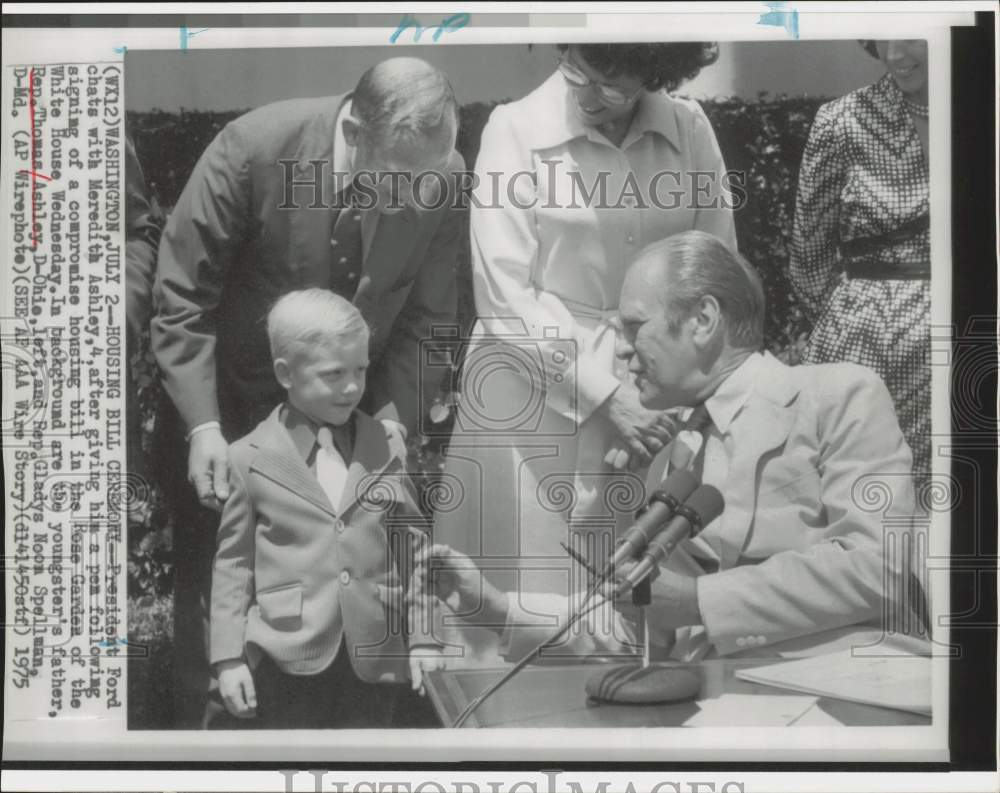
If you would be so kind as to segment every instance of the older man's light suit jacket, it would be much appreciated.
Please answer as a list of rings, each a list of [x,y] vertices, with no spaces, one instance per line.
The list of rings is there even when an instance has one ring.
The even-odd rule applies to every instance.
[[[845,363],[789,367],[765,353],[746,403],[729,426],[732,438],[728,480],[722,489],[726,504],[723,514],[683,550],[718,561],[719,571],[698,577],[698,600],[707,639],[722,656],[810,636],[821,642],[820,634],[862,622],[880,626],[899,589],[899,549],[912,538],[913,489],[910,477],[911,454],[898,425],[889,393],[878,376],[866,367]],[[565,600],[525,595],[516,600],[514,623],[551,623],[553,615],[566,613]],[[504,639],[507,655],[517,658],[550,629],[506,630]],[[651,465],[649,483],[655,487],[663,476],[670,452],[669,445]],[[602,644],[602,638],[582,637],[578,649],[582,653]]]

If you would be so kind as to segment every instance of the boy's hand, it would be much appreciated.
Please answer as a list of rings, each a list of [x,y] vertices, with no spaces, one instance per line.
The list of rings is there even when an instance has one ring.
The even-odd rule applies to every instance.
[[[249,667],[243,660],[234,659],[217,664],[220,695],[227,709],[234,717],[248,719],[256,716],[257,701],[254,683]]]
[[[424,673],[436,670],[446,669],[446,660],[442,647],[427,645],[411,648],[409,657],[410,671],[413,690],[417,691],[421,696],[425,696]]]

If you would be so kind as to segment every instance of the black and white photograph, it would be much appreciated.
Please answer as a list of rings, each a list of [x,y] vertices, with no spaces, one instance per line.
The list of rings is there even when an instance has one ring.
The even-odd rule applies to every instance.
[[[131,662],[129,728],[308,728],[486,726],[670,726],[739,723],[929,724],[931,667],[907,656],[930,653],[926,593],[909,557],[928,540],[897,519],[927,509],[931,486],[930,229],[927,42],[916,39],[771,43],[663,42],[461,46],[430,52],[383,47],[127,54],[125,90],[129,140],[129,325],[140,361],[133,463],[164,494],[143,523],[129,527],[135,591],[130,642],[173,650]],[[824,691],[826,679],[852,665],[892,666],[894,690]],[[744,709],[745,698],[786,677],[794,709]],[[562,628],[519,673],[480,704],[476,695]],[[729,710],[715,723],[694,705],[705,697]],[[374,512],[370,490],[393,494]],[[856,646],[869,648],[869,660],[849,660]]]
[[[774,2],[747,8],[771,37],[733,36],[701,14],[671,29],[624,14],[603,28],[595,14],[414,10],[355,15],[331,40],[276,24],[182,24],[133,42],[116,30],[92,65],[9,65],[4,75],[16,168],[6,179],[15,293],[5,304],[5,393],[35,399],[34,435],[4,412],[7,471],[17,578],[12,664],[25,702],[40,667],[53,667],[35,711],[79,719],[104,702],[137,760],[264,762],[656,762],[949,764],[957,734],[955,669],[965,625],[994,630],[995,520],[974,504],[996,486],[977,459],[956,452],[958,432],[995,451],[995,317],[954,311],[964,225],[959,180],[982,178],[957,166],[957,28],[889,12],[810,28],[808,12]],[[87,418],[107,428],[100,475],[74,486],[55,454],[98,439]],[[68,331],[54,298],[63,260],[68,286],[82,267],[90,279],[67,299]],[[53,433],[72,390],[66,439],[42,455],[38,428]],[[53,636],[92,637],[89,651],[38,639],[47,610]],[[22,375],[41,356],[47,371],[43,400]],[[57,577],[48,588],[28,584],[29,565]],[[996,287],[996,250],[978,277]],[[62,606],[61,581],[86,607]],[[972,576],[955,586],[956,553]]]

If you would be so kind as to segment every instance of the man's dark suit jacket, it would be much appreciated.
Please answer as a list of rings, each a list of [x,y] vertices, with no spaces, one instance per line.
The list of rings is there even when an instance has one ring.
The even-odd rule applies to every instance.
[[[337,214],[333,148],[336,117],[350,95],[282,101],[254,110],[229,123],[203,153],[168,221],[160,244],[156,284],[157,313],[151,325],[152,342],[167,390],[188,429],[221,417],[226,434],[244,433],[284,397],[274,378],[266,331],[266,314],[277,297],[296,289],[331,286],[335,257],[329,240]],[[462,225],[452,192],[456,181],[447,173],[450,194],[440,209],[380,215],[355,293],[348,295],[372,327],[372,366],[364,408],[377,418],[396,418],[412,430],[418,421],[422,388],[425,406],[438,387],[442,368],[421,371],[420,340],[430,338],[433,325],[454,323],[456,308],[455,268]],[[322,190],[297,187],[286,196],[285,179],[307,182],[321,166]],[[458,173],[465,167],[461,156],[454,151],[448,169]]]

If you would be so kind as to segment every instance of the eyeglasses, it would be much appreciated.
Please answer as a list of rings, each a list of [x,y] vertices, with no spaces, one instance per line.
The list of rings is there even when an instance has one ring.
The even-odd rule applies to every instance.
[[[598,83],[591,79],[567,59],[567,54],[564,54],[558,63],[558,68],[567,83],[576,88],[584,88],[593,84],[597,93],[603,102],[609,105],[625,105],[631,103],[643,89],[643,85],[630,94],[619,88]]]

